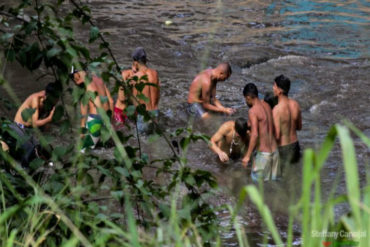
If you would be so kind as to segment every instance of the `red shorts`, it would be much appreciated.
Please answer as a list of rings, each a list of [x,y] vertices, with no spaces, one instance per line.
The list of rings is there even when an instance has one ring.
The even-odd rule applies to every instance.
[[[123,110],[116,107],[114,107],[114,118],[115,126],[118,127],[123,127],[126,122],[128,119],[127,115],[123,113]]]

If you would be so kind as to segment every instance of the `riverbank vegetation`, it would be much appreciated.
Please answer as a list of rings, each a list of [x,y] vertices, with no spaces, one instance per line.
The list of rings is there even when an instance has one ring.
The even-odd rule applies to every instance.
[[[297,203],[290,206],[289,222],[286,235],[282,236],[277,229],[270,210],[264,202],[263,193],[258,186],[248,185],[243,188],[235,205],[214,206],[209,200],[218,190],[216,179],[209,172],[190,168],[187,164],[187,150],[194,141],[209,141],[207,136],[193,132],[191,125],[169,133],[157,126],[154,138],[163,138],[169,152],[168,158],[154,160],[143,151],[139,136],[123,131],[116,131],[110,126],[110,113],[101,112],[105,125],[102,134],[103,143],[113,142],[113,157],[107,159],[92,152],[83,154],[78,151],[81,145],[76,123],[78,102],[85,99],[84,90],[74,86],[69,77],[72,65],[79,69],[87,68],[100,76],[116,93],[119,86],[123,86],[128,95],[131,91],[129,82],[121,80],[120,67],[107,41],[91,16],[89,8],[71,0],[67,4],[62,0],[52,3],[36,0],[32,1],[22,0],[11,6],[0,5],[0,43],[3,54],[1,62],[0,85],[12,99],[1,98],[0,103],[10,106],[19,102],[4,75],[7,63],[17,63],[31,71],[42,71],[42,77],[60,84],[60,101],[52,122],[59,124],[60,137],[71,132],[76,134],[73,142],[68,145],[54,141],[55,137],[42,135],[40,131],[34,132],[45,147],[53,143],[51,159],[53,166],[38,157],[26,167],[22,167],[16,159],[1,150],[0,195],[0,244],[5,247],[16,246],[223,246],[222,236],[230,232],[235,232],[235,241],[241,246],[250,246],[245,229],[238,216],[247,198],[255,205],[263,220],[266,230],[266,241],[272,244],[293,246],[293,223],[301,225],[301,235],[297,243],[303,246],[322,246],[328,243],[338,246],[343,243],[369,247],[370,231],[370,183],[360,186],[355,151],[351,133],[370,148],[370,139],[350,123],[339,124],[332,127],[319,150],[305,149],[303,160],[303,175],[301,196]],[[332,185],[330,198],[323,198],[322,191],[330,189],[320,187],[320,173],[338,138],[341,146],[346,181],[347,195],[335,195],[337,183]],[[134,120],[137,112],[149,120],[152,116],[141,106],[130,105],[126,110],[129,117]],[[232,217],[228,226],[220,226],[218,212],[226,209]],[[343,203],[349,204],[350,214],[338,217],[335,213],[335,206]],[[146,167],[155,168],[155,177],[148,178],[143,174]],[[319,233],[340,232],[347,233],[339,238]],[[82,43],[80,32],[87,32],[88,44]],[[2,115],[1,126],[10,122]],[[139,92],[143,88],[140,83],[136,85]]]

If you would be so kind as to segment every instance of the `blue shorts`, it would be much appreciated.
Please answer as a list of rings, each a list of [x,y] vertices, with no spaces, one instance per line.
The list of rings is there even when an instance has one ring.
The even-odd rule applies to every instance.
[[[138,115],[137,118],[137,126],[139,133],[150,133],[154,128],[153,119],[155,120],[158,118],[159,114],[159,110],[157,109],[158,110],[153,110],[149,111],[149,113],[152,117],[152,120],[146,121],[145,123],[144,116],[142,115]]]
[[[187,110],[187,111],[189,114],[198,118],[202,118],[202,117],[206,112],[203,107],[201,103],[200,103],[194,102],[196,103],[188,103]]]
[[[265,181],[271,180],[275,180],[281,176],[280,172],[279,161],[279,154],[278,150],[275,151],[271,153],[267,152],[261,152],[257,151],[256,154],[253,159],[253,163],[251,176],[253,181],[256,182],[260,179],[264,180]]]

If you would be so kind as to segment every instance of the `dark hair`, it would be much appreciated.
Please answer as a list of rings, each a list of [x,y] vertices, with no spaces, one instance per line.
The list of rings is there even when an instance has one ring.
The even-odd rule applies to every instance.
[[[255,84],[253,83],[249,83],[244,87],[243,94],[245,96],[258,97],[258,90]]]
[[[277,77],[276,76],[275,80],[274,80],[277,86],[278,87],[283,90],[283,94],[287,96],[289,92],[290,88],[290,82],[289,78],[288,78],[283,75],[281,75]]]
[[[46,96],[59,97],[60,91],[61,91],[61,87],[59,82],[51,82],[50,84],[49,82],[45,88],[45,92]]]
[[[247,132],[248,128],[249,129],[247,124],[247,120],[243,118],[237,118],[235,121],[235,130],[242,138],[246,138]]]
[[[219,65],[220,66],[221,66],[224,72],[229,76],[232,74],[232,70],[230,64],[228,62],[224,62]]]
[[[264,101],[270,105],[271,109],[274,108],[275,104],[276,106],[278,102],[277,103],[277,99],[272,92],[267,92],[264,97]]]
[[[147,60],[146,52],[145,51],[143,47],[137,47],[133,53],[132,54],[132,59],[135,61],[139,62],[143,64],[146,64]]]

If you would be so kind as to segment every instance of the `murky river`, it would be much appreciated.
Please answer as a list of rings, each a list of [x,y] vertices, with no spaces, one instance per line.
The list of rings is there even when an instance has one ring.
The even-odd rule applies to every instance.
[[[256,84],[261,94],[272,91],[273,79],[280,74],[288,76],[292,82],[290,96],[300,102],[303,119],[303,130],[299,132],[299,139],[304,148],[311,147],[317,149],[331,125],[345,119],[352,121],[368,136],[370,136],[370,82],[369,78],[370,56],[370,2],[362,0],[341,1],[337,0],[295,1],[237,1],[233,0],[221,1],[196,1],[180,0],[166,1],[160,0],[154,1],[132,0],[128,1],[112,0],[103,1],[91,0],[87,2],[91,9],[96,22],[102,31],[111,33],[107,37],[122,67],[129,67],[131,61],[130,54],[135,47],[142,46],[147,50],[149,66],[158,69],[162,85],[161,92],[160,110],[164,114],[162,121],[168,130],[186,126],[188,119],[184,111],[188,88],[195,75],[202,69],[213,66],[222,61],[230,61],[234,74],[226,81],[218,85],[218,98],[227,106],[237,108],[237,112],[233,117],[215,116],[211,120],[195,125],[195,129],[211,136],[222,122],[241,116],[247,117],[248,109],[242,97],[242,89],[246,83],[252,82]],[[249,182],[240,162],[223,165],[217,162],[214,155],[204,143],[196,143],[189,151],[188,157],[190,166],[211,171],[219,180],[222,193],[215,201],[219,204],[234,200],[240,187]],[[265,187],[266,192],[265,197],[272,210],[281,234],[284,235],[287,215],[286,204],[291,198],[290,187],[299,187],[301,174],[297,171],[286,184]],[[345,193],[345,183],[341,161],[340,149],[336,147],[322,173],[322,189],[330,188],[335,178],[340,176],[338,193]],[[242,214],[242,220],[252,239],[259,243],[263,234],[258,213],[246,206]],[[8,79],[13,82],[15,92],[22,99],[35,90],[32,81],[8,71]],[[356,139],[361,184],[365,182],[366,171],[369,167],[369,150]],[[236,236],[231,232],[225,239],[225,244],[234,245]],[[338,215],[346,211],[344,206],[336,208]],[[220,215],[225,223],[228,219],[228,213]],[[159,156],[161,151],[154,148],[150,151]]]

